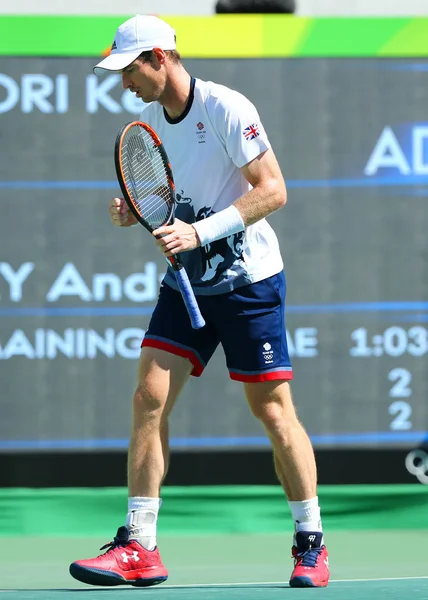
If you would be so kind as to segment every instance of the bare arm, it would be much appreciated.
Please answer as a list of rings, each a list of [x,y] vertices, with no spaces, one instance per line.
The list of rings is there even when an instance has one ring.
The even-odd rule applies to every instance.
[[[235,207],[238,209],[246,227],[258,221],[284,206],[287,200],[286,186],[279,166],[273,151],[269,149],[241,168],[241,173],[254,188],[234,202]]]
[[[241,168],[241,173],[254,188],[234,202],[234,206],[238,211],[240,215],[238,226],[242,224],[246,227],[260,220],[280,208],[286,203],[287,197],[285,183],[273,151],[269,149]],[[190,225],[176,219],[174,225],[161,227],[153,232],[153,236],[163,236],[155,242],[167,257],[171,254],[191,250],[201,245],[201,241],[196,230],[196,224]],[[220,217],[226,210],[199,222],[207,224],[212,219]]]

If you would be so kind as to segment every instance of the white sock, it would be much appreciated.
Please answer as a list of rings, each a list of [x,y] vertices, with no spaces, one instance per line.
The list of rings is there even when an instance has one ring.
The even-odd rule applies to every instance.
[[[288,504],[289,504],[295,528],[295,532],[300,531],[322,532],[322,523],[320,513],[320,508],[318,502],[318,496],[312,499],[303,501],[289,501]]]
[[[129,497],[128,502],[128,512],[126,521],[126,525],[129,531],[129,535],[130,539],[137,540],[142,546],[148,550],[152,550],[157,546],[156,535],[156,528],[159,510],[163,501],[159,498],[139,497]]]

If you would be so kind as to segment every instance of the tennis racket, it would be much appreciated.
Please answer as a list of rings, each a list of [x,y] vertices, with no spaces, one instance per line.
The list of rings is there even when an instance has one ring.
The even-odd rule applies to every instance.
[[[175,200],[175,187],[170,163],[166,152],[161,141],[155,131],[147,123],[136,121],[125,125],[118,133],[115,145],[115,164],[117,177],[125,200],[130,209],[140,223],[151,233],[160,226],[170,225],[174,222]],[[186,271],[176,255],[166,258],[175,273],[176,280],[194,329],[202,328],[205,323],[199,308]]]

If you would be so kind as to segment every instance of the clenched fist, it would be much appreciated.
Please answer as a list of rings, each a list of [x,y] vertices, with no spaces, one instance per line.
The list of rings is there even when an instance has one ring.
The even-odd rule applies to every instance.
[[[118,226],[124,227],[128,227],[134,225],[138,222],[123,198],[113,198],[109,204],[109,211],[110,217],[113,223]]]

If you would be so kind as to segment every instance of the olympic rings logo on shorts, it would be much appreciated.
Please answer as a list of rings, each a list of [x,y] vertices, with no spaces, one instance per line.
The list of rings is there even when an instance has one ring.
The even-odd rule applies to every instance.
[[[409,473],[416,476],[419,481],[423,484],[428,485],[428,455],[425,451],[421,450],[412,450],[406,457],[405,461],[405,465]]]

